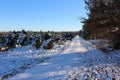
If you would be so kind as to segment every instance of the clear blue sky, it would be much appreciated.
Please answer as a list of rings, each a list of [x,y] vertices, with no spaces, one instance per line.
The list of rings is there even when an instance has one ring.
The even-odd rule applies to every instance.
[[[16,31],[24,29],[27,30],[41,31],[39,30],[46,31],[79,31],[81,29],[82,25],[78,19],[78,18],[82,16],[86,17],[86,11],[84,7],[85,7],[84,0],[0,0],[0,31],[10,31],[16,30]]]

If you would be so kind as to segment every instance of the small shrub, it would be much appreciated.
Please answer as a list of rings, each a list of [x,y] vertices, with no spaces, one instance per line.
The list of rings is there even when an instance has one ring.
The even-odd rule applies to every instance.
[[[44,36],[44,40],[46,40],[50,39],[50,36],[47,32]]]
[[[22,43],[21,44],[22,46],[27,45],[27,43],[28,37],[26,35],[23,39]]]
[[[35,49],[39,49],[40,48],[42,44],[42,41],[39,37],[36,41],[35,47],[37,48]]]
[[[46,45],[42,47],[45,49],[52,49],[54,45],[53,42],[53,40],[52,40]]]

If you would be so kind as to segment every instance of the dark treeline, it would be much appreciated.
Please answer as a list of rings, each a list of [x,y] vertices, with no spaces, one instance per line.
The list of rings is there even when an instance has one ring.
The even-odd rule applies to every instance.
[[[106,39],[110,41],[111,41],[111,46],[112,44],[115,49],[120,49],[120,0],[85,0],[86,7],[87,11],[88,18],[86,19],[87,18],[82,18],[82,23],[84,23],[83,28],[83,30],[81,32],[83,33],[83,37],[87,39]]]
[[[29,31],[21,30],[23,31],[4,32],[0,32],[0,51],[7,51],[7,50],[22,46],[26,46],[28,45],[36,48],[37,49],[41,48],[41,47],[45,49],[51,49],[54,45],[54,43],[62,43],[63,41],[70,40],[75,36],[76,36],[77,32],[56,32],[50,31],[46,32],[38,31],[40,32]]]

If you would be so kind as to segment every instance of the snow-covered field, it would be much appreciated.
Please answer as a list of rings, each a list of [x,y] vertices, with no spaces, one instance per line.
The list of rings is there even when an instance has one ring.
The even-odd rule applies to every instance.
[[[28,46],[26,46],[14,49],[7,52],[0,52],[0,74],[1,80],[7,79],[10,80],[120,80],[120,51],[116,51],[108,53],[109,54],[104,53],[101,51],[97,50],[95,46],[93,46],[90,42],[86,41],[78,36],[76,36],[72,41],[68,41],[64,44],[66,45],[55,45],[53,49],[51,50],[45,50],[41,49],[37,50]]]

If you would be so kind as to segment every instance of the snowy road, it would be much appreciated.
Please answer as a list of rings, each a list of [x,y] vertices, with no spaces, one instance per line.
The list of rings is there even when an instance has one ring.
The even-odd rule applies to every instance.
[[[57,80],[61,79],[66,80],[64,79],[75,80],[73,79],[83,80],[88,79],[88,80],[92,79],[91,80],[96,78],[99,79],[99,78],[103,80],[107,79],[108,80],[112,80],[114,77],[115,75],[116,80],[118,79],[119,80],[120,78],[120,68],[116,66],[117,64],[112,62],[114,62],[117,61],[120,57],[118,55],[115,55],[119,57],[117,57],[114,59],[108,59],[104,53],[96,49],[93,45],[79,37],[80,36],[76,36],[70,43],[70,45],[61,53],[57,53],[57,55],[50,56],[49,59],[48,59],[42,63],[36,65],[32,67],[27,69],[22,73],[20,73],[16,75],[11,78],[7,79],[10,80]],[[114,74],[112,75],[111,69],[113,69]]]

